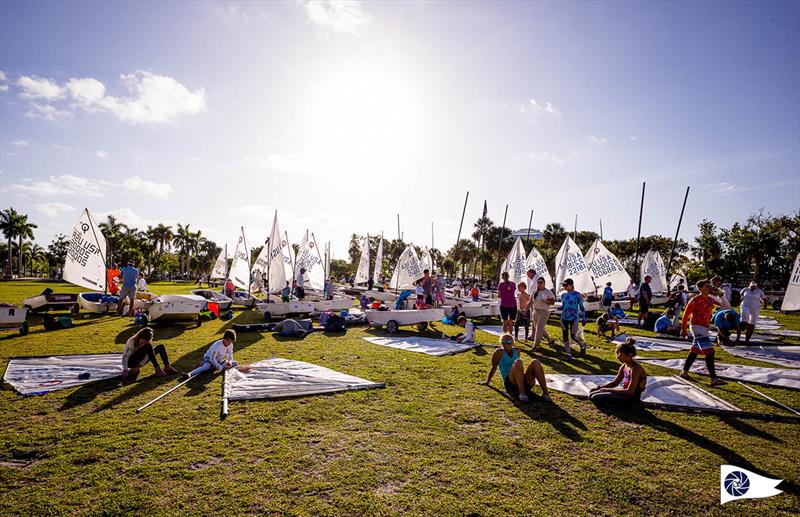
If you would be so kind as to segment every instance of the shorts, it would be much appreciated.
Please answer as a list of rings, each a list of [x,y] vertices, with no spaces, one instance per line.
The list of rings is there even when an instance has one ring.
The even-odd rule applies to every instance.
[[[760,306],[751,306],[741,305],[741,316],[740,321],[747,324],[752,325],[756,325],[760,312]]]
[[[694,337],[690,352],[704,356],[709,355],[713,355],[715,352],[714,346],[709,337],[709,330],[708,328],[696,325],[692,325],[691,328],[693,337]]]
[[[303,300],[305,297],[305,292],[303,287],[302,287],[297,286],[295,290],[295,294],[298,299],[299,300]]]
[[[612,304],[612,300],[610,299],[606,300],[603,300],[602,305],[604,307],[610,308]]]
[[[527,325],[530,321],[530,312],[527,310],[518,310],[515,318],[517,323]]]
[[[129,298],[133,302],[136,293],[136,289],[135,285],[130,287],[122,287],[119,292],[119,297],[121,301],[125,298]]]
[[[445,292],[443,291],[437,291],[435,295],[435,298],[437,302],[441,302],[444,303],[445,301]]]
[[[417,295],[416,302],[417,305],[424,305],[425,303],[425,296],[423,295]]]
[[[517,307],[502,307],[501,305],[500,310],[501,320],[505,321],[506,320],[515,320],[517,315]]]
[[[644,314],[649,312],[649,303],[640,300],[639,303],[639,314]]]
[[[432,305],[433,303],[433,299],[431,294],[426,294],[424,300],[425,298],[425,303],[428,305]]]
[[[507,377],[503,379],[504,388],[511,397],[515,399],[519,397],[519,388]],[[526,386],[525,392],[528,398],[532,400],[537,397],[532,391],[530,386]]]

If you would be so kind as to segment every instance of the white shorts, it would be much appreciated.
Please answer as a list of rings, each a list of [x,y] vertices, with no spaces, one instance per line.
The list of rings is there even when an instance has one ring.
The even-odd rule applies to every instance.
[[[760,306],[753,306],[741,305],[741,322],[744,323],[755,326],[757,322],[760,312]]]

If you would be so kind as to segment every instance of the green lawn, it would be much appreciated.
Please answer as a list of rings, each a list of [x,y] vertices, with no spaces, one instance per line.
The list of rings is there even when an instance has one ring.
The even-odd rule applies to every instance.
[[[147,366],[135,382],[102,381],[41,396],[22,398],[6,385],[0,391],[0,515],[79,514],[249,514],[273,513],[340,515],[363,514],[513,514],[536,515],[703,514],[796,515],[800,510],[800,424],[654,410],[632,417],[601,413],[590,402],[553,391],[554,403],[522,405],[505,397],[498,375],[490,387],[475,385],[487,374],[491,347],[441,358],[378,347],[360,339],[369,331],[359,327],[338,338],[315,333],[303,340],[277,339],[267,333],[240,334],[234,357],[243,364],[273,356],[303,360],[386,384],[386,388],[280,401],[230,402],[230,417],[220,420],[220,376],[207,374],[137,415],[134,410],[178,381],[154,377]],[[80,316],[73,329],[46,333],[35,315],[26,338],[11,330],[0,333],[0,368],[13,356],[117,352],[137,329],[128,318]],[[188,325],[155,328],[156,341],[165,344],[176,368],[186,371],[198,365],[205,350],[233,322],[211,321],[198,328]],[[726,462],[784,480],[782,496],[719,505],[719,467]],[[613,373],[618,366],[611,345],[590,336],[589,357],[566,364],[549,348],[537,355],[550,373]],[[698,377],[701,386],[749,412],[789,414],[735,383],[710,389],[707,378]],[[44,283],[4,282],[0,284],[0,300],[15,303],[44,289]],[[758,387],[763,392],[793,407],[800,407],[800,392]],[[151,286],[154,293],[187,292],[192,285],[157,283]],[[257,311],[235,311],[234,322],[258,322]],[[800,316],[774,315],[789,328],[800,329]],[[676,372],[645,366],[651,375],[670,375]],[[746,363],[719,350],[719,361]],[[81,290],[61,284],[46,284],[61,292]],[[478,332],[484,343],[496,342],[494,335]],[[456,328],[438,324],[436,328],[454,334]]]

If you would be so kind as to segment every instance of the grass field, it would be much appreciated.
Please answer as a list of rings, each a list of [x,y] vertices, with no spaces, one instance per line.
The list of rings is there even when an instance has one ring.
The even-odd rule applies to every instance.
[[[175,377],[156,378],[148,365],[134,382],[102,381],[37,397],[20,397],[6,384],[0,392],[0,515],[80,514],[260,514],[265,513],[331,515],[374,514],[512,514],[541,515],[700,514],[797,515],[800,511],[800,424],[655,410],[632,416],[602,413],[587,401],[552,391],[553,403],[520,404],[505,397],[498,374],[491,387],[476,385],[488,372],[491,347],[440,358],[376,346],[359,339],[369,331],[359,327],[338,338],[315,333],[302,340],[276,338],[267,333],[241,334],[235,348],[235,358],[242,364],[273,356],[307,361],[384,384],[387,388],[279,401],[231,402],[229,418],[220,419],[221,377],[209,373],[137,415],[133,410],[178,382]],[[34,315],[30,335],[21,337],[11,330],[0,333],[0,368],[13,356],[121,352],[123,342],[137,330],[129,318],[80,316],[74,328],[46,333]],[[234,320],[155,328],[155,341],[165,345],[175,366],[184,372],[199,364],[205,349],[235,322],[259,322],[257,311],[236,311]],[[785,480],[781,496],[719,505],[719,465],[732,464]],[[550,348],[536,354],[548,372],[609,374],[619,368],[611,345],[590,335],[588,357],[566,363]],[[747,411],[785,415],[790,414],[734,383],[711,389],[707,378],[697,376],[700,386]],[[0,300],[15,303],[44,289],[40,282],[0,282]],[[759,390],[793,407],[800,407],[800,392],[763,387]],[[153,284],[156,293],[189,291],[189,284]],[[789,328],[800,329],[800,318],[767,311]],[[749,363],[718,350],[720,362]],[[650,375],[671,375],[676,372],[645,366]],[[81,290],[64,284],[48,284],[58,292]],[[493,344],[497,338],[481,331],[480,341]],[[457,328],[437,323],[437,328],[452,335]],[[533,353],[523,345],[526,366]],[[653,357],[677,357],[666,352]]]

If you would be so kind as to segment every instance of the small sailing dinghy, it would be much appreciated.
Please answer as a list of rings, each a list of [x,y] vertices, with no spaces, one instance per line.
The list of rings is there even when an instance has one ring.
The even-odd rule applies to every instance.
[[[173,294],[166,294],[157,297],[151,303],[148,309],[149,321],[154,323],[188,321],[197,321],[198,326],[201,324],[200,313],[207,305],[207,300],[200,296],[195,295]]]
[[[7,304],[0,304],[0,328],[16,328],[21,336],[28,334],[29,326],[26,320],[28,311],[28,308],[22,308]]]
[[[210,302],[216,302],[220,311],[227,311],[232,307],[233,299],[217,291],[209,289],[198,289],[192,290],[192,294],[199,296]]]

